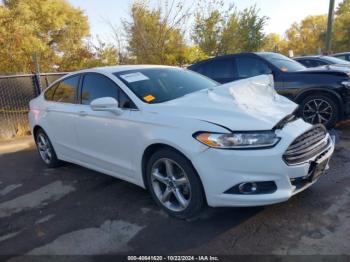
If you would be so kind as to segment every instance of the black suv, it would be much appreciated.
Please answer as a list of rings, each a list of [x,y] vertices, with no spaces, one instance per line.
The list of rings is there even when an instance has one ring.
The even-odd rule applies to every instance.
[[[256,53],[244,53],[220,56],[196,63],[188,67],[188,69],[195,71],[215,80],[220,83],[225,83],[255,76],[262,74],[273,74],[275,83],[275,88],[278,93],[298,103],[299,107],[298,114],[306,121],[314,124],[321,123],[329,128],[334,126],[337,121],[347,118],[350,114],[350,73],[343,70],[339,70],[327,68],[307,68],[295,61],[281,54],[264,52],[258,52]]]

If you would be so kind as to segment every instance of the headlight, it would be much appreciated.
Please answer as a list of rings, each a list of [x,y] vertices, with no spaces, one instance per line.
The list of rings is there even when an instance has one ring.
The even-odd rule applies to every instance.
[[[194,135],[195,138],[202,143],[210,147],[216,148],[227,149],[240,149],[261,148],[272,147],[278,143],[280,139],[273,131],[258,131],[254,132],[245,132],[224,134],[201,132]]]
[[[345,86],[346,88],[350,88],[350,81],[343,81],[341,84]],[[350,75],[349,76],[350,78]]]

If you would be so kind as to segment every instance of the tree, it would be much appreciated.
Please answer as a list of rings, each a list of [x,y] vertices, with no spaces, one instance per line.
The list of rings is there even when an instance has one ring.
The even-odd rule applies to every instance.
[[[339,4],[336,11],[336,17],[334,23],[333,38],[333,42],[332,47],[333,51],[338,52],[349,51],[350,49],[350,0],[345,0]]]
[[[195,44],[208,56],[214,56],[236,50],[236,41],[235,34],[237,31],[237,21],[236,17],[237,15],[236,10],[233,5],[229,5],[227,9],[223,11],[224,1],[222,0],[209,0],[205,1],[199,2],[196,13],[191,37]]]
[[[281,40],[282,42],[281,36],[275,33],[270,33],[265,37],[264,42],[261,48],[262,51],[274,52],[278,52],[280,48],[279,47]]]
[[[224,2],[216,0],[209,0],[208,2],[204,2],[204,8],[202,5],[196,13],[192,36],[193,41],[209,56],[214,56],[220,54],[226,54],[240,52],[257,51],[262,45],[265,37],[263,30],[268,17],[259,15],[259,10],[254,6],[247,8],[242,11],[238,11],[233,5],[229,6],[225,11],[221,10]]]
[[[238,27],[240,44],[241,46],[241,51],[258,51],[262,45],[265,37],[263,30],[266,23],[268,17],[259,15],[259,9],[256,8],[256,6],[252,6],[243,10],[239,15]]]
[[[61,60],[67,57],[67,54],[76,54],[81,52],[84,47],[83,39],[89,35],[89,27],[87,18],[80,9],[74,8],[64,0],[5,0],[0,9],[0,71],[5,72],[29,72],[34,70],[32,59],[33,55],[39,56],[41,69],[45,71],[51,71],[55,65],[59,65]]]
[[[229,14],[227,18],[224,22],[221,34],[221,36],[219,44],[219,53],[222,54],[227,54],[240,52],[242,50],[240,40],[241,42],[241,37],[239,29],[240,20],[239,19],[239,13],[235,10],[230,14]]]
[[[133,3],[131,10],[131,21],[124,21],[124,27],[126,32],[128,45],[128,50],[135,63],[164,64],[175,65],[181,65],[185,59],[186,44],[183,36],[184,34],[181,28],[182,23],[186,20],[188,13],[183,9],[183,5],[173,0],[170,3],[166,2],[165,7],[158,5],[158,7],[154,9],[150,8],[147,4],[137,1]]]
[[[195,21],[195,25],[193,30],[193,34],[192,38],[195,44],[199,46],[203,51],[205,53],[210,56],[217,55],[219,49],[218,47],[220,42],[221,26],[220,28],[221,22],[221,13],[217,10],[213,10],[208,17],[203,17],[202,14],[198,13],[196,15]]]
[[[327,19],[326,15],[318,15],[314,16],[309,16],[305,18],[299,23],[293,23],[291,26],[286,32],[287,50],[293,50],[295,54],[299,55],[314,54],[325,49],[325,36],[327,23]]]
[[[105,44],[99,39],[97,39],[97,44],[94,44],[90,39],[82,48],[78,49],[71,50],[68,52],[64,53],[63,57],[60,60],[60,69],[66,71],[73,71],[81,69],[94,67],[114,65],[118,64],[118,51],[115,47],[110,44]]]

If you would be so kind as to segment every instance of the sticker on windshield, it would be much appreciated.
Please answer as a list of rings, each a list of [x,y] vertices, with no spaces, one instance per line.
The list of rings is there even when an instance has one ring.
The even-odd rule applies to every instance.
[[[143,98],[146,102],[150,102],[154,100],[155,98],[155,97],[151,95],[146,95],[148,96],[144,96]]]
[[[136,73],[132,73],[120,75],[121,79],[122,78],[129,83],[140,81],[147,80],[149,80],[149,78],[140,72],[134,72]]]

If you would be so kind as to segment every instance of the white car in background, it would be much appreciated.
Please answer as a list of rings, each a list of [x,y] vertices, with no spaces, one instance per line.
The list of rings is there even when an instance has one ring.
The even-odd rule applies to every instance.
[[[282,202],[313,184],[324,172],[334,148],[332,140],[324,127],[320,125],[313,126],[292,115],[298,105],[274,92],[272,77],[265,75],[221,85],[197,73],[175,67],[135,65],[98,68],[72,73],[55,82],[42,94],[30,102],[29,119],[40,156],[49,167],[57,167],[65,160],[133,183],[149,190],[155,201],[171,215],[181,218],[187,218],[195,215],[207,204],[212,207],[225,206],[256,206]]]

